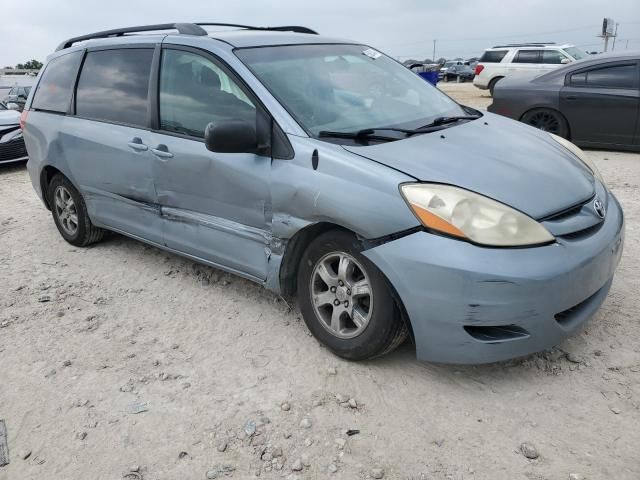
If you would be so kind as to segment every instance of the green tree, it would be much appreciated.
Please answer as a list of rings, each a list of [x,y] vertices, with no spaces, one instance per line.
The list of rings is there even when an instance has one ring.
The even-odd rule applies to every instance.
[[[33,59],[25,63],[16,65],[17,70],[18,69],[27,69],[38,70],[42,68],[43,64],[37,60]]]

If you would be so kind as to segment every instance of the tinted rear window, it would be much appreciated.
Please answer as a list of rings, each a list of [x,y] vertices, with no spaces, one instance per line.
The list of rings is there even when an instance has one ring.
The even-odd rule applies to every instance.
[[[619,65],[589,70],[585,72],[578,73],[571,75],[570,80],[571,85],[578,86],[598,87],[607,88],[634,88],[637,76],[637,69],[635,64]]]
[[[76,97],[76,114],[82,117],[137,126],[145,126],[147,122],[147,103],[149,82],[153,53],[153,49],[114,49],[110,50],[88,52],[79,79]]]
[[[498,63],[502,61],[506,54],[508,50],[494,50],[490,51],[485,51],[478,62],[487,63]]]
[[[46,67],[38,86],[31,106],[36,109],[62,113],[66,113],[69,105],[78,68],[81,61],[83,52],[77,51],[52,59]]]

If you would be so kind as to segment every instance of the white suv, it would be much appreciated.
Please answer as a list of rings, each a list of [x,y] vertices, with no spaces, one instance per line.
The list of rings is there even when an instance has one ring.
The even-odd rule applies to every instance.
[[[489,89],[492,94],[495,85],[501,78],[518,76],[527,77],[534,77],[567,63],[589,57],[587,53],[570,44],[559,45],[552,43],[530,43],[528,44],[513,44],[496,46],[485,50],[476,67],[475,71],[474,86],[484,90]]]

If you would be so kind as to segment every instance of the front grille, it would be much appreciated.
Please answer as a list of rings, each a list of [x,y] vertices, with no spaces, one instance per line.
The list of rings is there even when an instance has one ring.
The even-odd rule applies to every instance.
[[[23,138],[19,138],[5,143],[0,143],[0,162],[2,162],[22,158],[27,156],[27,152],[25,144]]]
[[[559,237],[566,240],[579,240],[594,234],[601,228],[604,222],[601,222],[581,230],[569,233],[564,235],[560,235]]]
[[[594,209],[593,204],[596,197],[592,196],[587,200],[562,211],[558,212],[539,220],[556,238],[568,241],[576,241],[581,240],[595,234],[604,224],[604,220],[598,216]]]

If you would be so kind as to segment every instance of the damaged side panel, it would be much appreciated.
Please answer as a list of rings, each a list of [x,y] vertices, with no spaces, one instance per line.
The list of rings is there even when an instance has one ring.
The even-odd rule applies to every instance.
[[[364,158],[348,153],[340,146],[311,139],[288,135],[296,153],[294,160],[274,160],[272,172],[273,236],[285,239],[291,238],[298,230],[313,223],[324,222],[332,223],[351,230],[363,238],[376,238],[412,228],[419,225],[417,221],[398,192],[398,184],[413,180],[413,178]],[[312,167],[312,158],[316,148],[318,152],[317,171]]]
[[[201,141],[154,132],[150,134],[152,144],[164,144],[174,156],[167,161],[155,161],[153,169],[158,202],[161,208],[164,242],[167,247],[211,262],[233,271],[240,272],[263,283],[267,275],[267,262],[271,237],[271,201],[270,186],[271,158],[254,154],[228,154],[209,152]]]
[[[273,240],[270,249],[268,272],[266,287],[275,291],[280,291],[280,268],[290,240],[303,229],[321,222],[348,229],[364,239],[380,238],[398,232],[417,227],[419,224],[402,199],[398,191],[398,185],[403,182],[412,181],[411,177],[361,157],[347,153],[341,146],[317,141],[311,138],[288,135],[296,155],[293,160],[274,160],[271,173],[272,225]],[[317,150],[317,163],[313,161]]]

